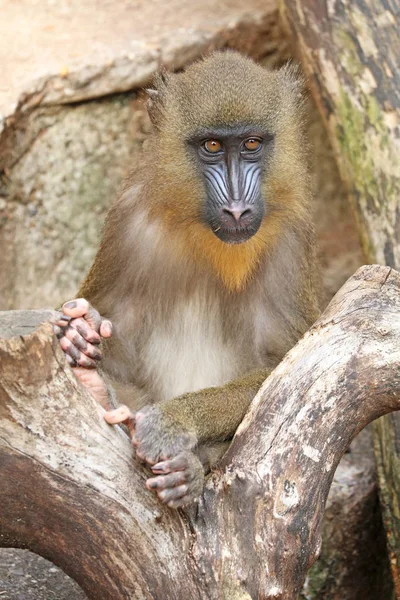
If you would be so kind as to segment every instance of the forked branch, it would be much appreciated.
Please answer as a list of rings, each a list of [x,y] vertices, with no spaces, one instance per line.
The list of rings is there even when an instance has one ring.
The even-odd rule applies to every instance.
[[[400,274],[386,267],[371,266],[360,269],[342,288],[318,322],[285,358],[264,384],[219,468],[210,477],[198,507],[177,512],[161,507],[144,486],[145,470],[134,461],[128,439],[122,431],[104,424],[100,408],[75,379],[55,341],[49,325],[28,326],[33,332],[20,336],[28,317],[40,321],[37,313],[3,313],[0,322],[9,337],[0,340],[0,460],[2,475],[0,490],[0,544],[26,547],[54,561],[79,582],[90,598],[119,599],[131,597],[169,599],[295,598],[302,586],[307,570],[318,554],[324,505],[337,463],[356,434],[372,420],[400,407]]]

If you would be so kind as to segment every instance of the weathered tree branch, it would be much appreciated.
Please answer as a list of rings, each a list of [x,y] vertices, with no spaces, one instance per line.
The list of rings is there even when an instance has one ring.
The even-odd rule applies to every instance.
[[[365,425],[379,416],[400,408],[400,274],[388,268],[374,266],[361,268],[338,293],[322,317],[287,356],[263,385],[219,469],[210,476],[198,507],[178,513],[161,507],[144,487],[145,469],[135,462],[127,437],[120,429],[107,426],[102,418],[102,410],[78,383],[65,361],[48,324],[40,325],[32,333],[0,340],[0,461],[2,473],[0,527],[0,544],[26,547],[52,560],[78,581],[90,598],[214,599],[255,598],[293,599],[300,592],[307,570],[318,554],[324,505],[337,463],[352,439]]]

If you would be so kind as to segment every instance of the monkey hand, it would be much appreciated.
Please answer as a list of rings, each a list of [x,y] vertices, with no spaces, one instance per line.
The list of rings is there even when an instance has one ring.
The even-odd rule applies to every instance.
[[[199,459],[193,452],[197,442],[195,434],[185,430],[177,424],[157,406],[146,406],[133,416],[127,407],[122,406],[114,411],[110,411],[105,414],[106,422],[114,424],[133,420],[133,429],[132,442],[135,448],[138,458],[149,464],[155,476],[146,482],[146,487],[156,493],[161,502],[172,508],[179,508],[192,502],[202,493],[204,481],[204,469]]]
[[[101,358],[101,352],[99,346],[101,338],[109,338],[112,333],[112,326],[110,321],[103,319],[97,311],[84,299],[77,299],[65,303],[62,308],[62,315],[54,323],[54,330],[58,338],[67,361],[73,369],[76,376],[98,402],[107,407],[109,401],[106,386],[96,368]]]

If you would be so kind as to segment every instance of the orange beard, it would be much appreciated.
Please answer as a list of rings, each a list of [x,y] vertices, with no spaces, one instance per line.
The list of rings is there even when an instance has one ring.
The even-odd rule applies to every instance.
[[[263,256],[273,248],[282,226],[282,217],[278,214],[271,213],[265,217],[257,233],[247,241],[239,244],[227,244],[218,239],[212,231],[200,221],[196,211],[183,205],[176,207],[176,197],[174,205],[167,203],[153,207],[152,214],[161,219],[170,231],[171,239],[176,240],[176,250],[179,256],[185,257],[190,251],[197,265],[202,265],[206,268],[211,268],[227,289],[233,293],[242,291],[251,279]],[[181,215],[181,219],[177,219],[176,214]]]
[[[209,265],[230,292],[238,292],[244,289],[254,273],[262,257],[272,245],[278,233],[278,224],[263,222],[258,232],[247,241],[240,244],[228,244],[221,241],[206,227],[200,224],[191,225],[186,231],[182,231],[184,242],[184,247],[191,250],[197,263]]]

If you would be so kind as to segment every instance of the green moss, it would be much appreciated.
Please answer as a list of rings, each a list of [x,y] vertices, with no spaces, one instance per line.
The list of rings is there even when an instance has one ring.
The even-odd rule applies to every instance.
[[[364,118],[361,111],[354,107],[348,95],[343,91],[341,91],[340,100],[337,107],[337,111],[340,128],[338,131],[338,138],[342,152],[346,155],[353,165],[357,167],[360,163],[365,149],[363,141],[364,133]]]
[[[386,130],[383,119],[381,110],[378,103],[376,99],[373,95],[368,95],[370,96],[365,97],[365,101],[367,114],[370,124],[377,130],[379,130],[383,134]]]
[[[366,141],[365,131],[371,126],[379,133],[386,132],[381,111],[377,100],[372,96],[364,98],[365,112],[355,105],[345,91],[341,90],[340,99],[337,106],[338,128],[337,135],[342,153],[351,167],[356,188],[359,192],[366,193],[374,198],[378,207],[380,194],[374,156]],[[387,133],[381,138],[381,145],[389,145],[389,139]]]
[[[337,48],[341,50],[340,56],[340,60],[344,67],[346,72],[350,74],[354,78],[361,76],[365,66],[361,63],[357,46],[350,34],[340,28],[335,33],[335,43]]]
[[[323,550],[320,557],[308,571],[306,580],[300,600],[318,600],[322,599],[327,600],[336,596],[335,591],[337,587],[336,581],[338,576],[337,569],[341,562],[337,557],[330,547],[330,551],[327,553]],[[325,539],[322,547],[327,548],[329,544]],[[326,526],[324,531],[326,534]]]

